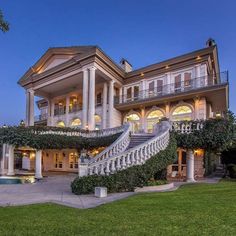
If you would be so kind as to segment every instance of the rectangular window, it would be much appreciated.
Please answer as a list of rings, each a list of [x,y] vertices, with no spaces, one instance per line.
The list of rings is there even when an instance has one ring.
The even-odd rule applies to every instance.
[[[190,87],[191,85],[191,73],[184,73],[184,87]]]
[[[175,77],[175,91],[180,91],[181,89],[181,74],[180,74],[176,76]]]
[[[102,94],[100,93],[98,93],[96,99],[96,105],[98,106],[102,104]]]
[[[139,86],[134,86],[134,100],[137,100],[139,97]]]
[[[161,94],[162,94],[163,88],[163,80],[157,80],[157,91],[158,95]]]
[[[127,90],[127,100],[130,100],[132,96],[132,87],[129,87]]]

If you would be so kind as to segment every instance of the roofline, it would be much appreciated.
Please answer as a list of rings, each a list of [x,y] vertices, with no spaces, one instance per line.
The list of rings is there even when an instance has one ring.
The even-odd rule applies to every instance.
[[[127,73],[126,76],[126,78],[132,77],[138,74],[138,75],[141,73],[145,73],[145,71],[155,70],[158,69],[162,68],[166,66],[170,66],[171,64],[175,64],[179,62],[183,62],[184,59],[189,60],[189,58],[196,57],[199,53],[199,57],[200,55],[213,53],[213,52],[215,48],[217,53],[217,49],[216,45],[213,46],[193,51],[189,53],[183,54],[169,59],[156,63],[146,66],[142,67]],[[218,66],[219,68],[219,62],[217,62]],[[218,60],[218,57],[217,58]]]

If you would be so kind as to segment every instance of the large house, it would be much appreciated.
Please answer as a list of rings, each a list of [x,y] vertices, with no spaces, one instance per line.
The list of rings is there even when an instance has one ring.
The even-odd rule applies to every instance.
[[[207,119],[222,115],[228,108],[228,72],[220,72],[217,48],[214,40],[210,39],[205,43],[207,47],[157,63],[133,70],[132,66],[126,59],[122,59],[119,65],[117,64],[97,46],[81,46],[50,48],[45,53],[22,77],[18,82],[26,90],[26,117],[25,122],[27,126],[37,125],[80,128],[88,130],[101,130],[120,126],[128,122],[132,133],[138,137],[152,135],[156,123],[163,118],[167,118],[171,121],[194,120]],[[78,155],[77,150],[43,150],[43,171],[59,171],[78,172]],[[171,179],[176,177],[186,179],[186,150],[178,149],[178,162],[168,167],[168,175]],[[203,156],[205,150],[195,150],[194,155],[194,177],[202,177],[204,173]],[[35,168],[30,153],[25,152],[22,165],[25,170]],[[35,116],[35,96],[42,98],[36,102],[40,116]]]

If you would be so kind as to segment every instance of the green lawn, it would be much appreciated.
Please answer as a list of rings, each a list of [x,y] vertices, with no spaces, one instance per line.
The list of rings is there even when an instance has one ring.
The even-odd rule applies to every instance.
[[[0,208],[0,235],[20,236],[21,235],[45,235],[103,235],[174,235],[236,235],[236,182],[228,181],[223,181],[218,184],[202,184],[185,186],[175,192],[163,193],[142,194],[92,209],[84,210],[80,210],[52,204],[44,204],[19,207],[12,207]]]

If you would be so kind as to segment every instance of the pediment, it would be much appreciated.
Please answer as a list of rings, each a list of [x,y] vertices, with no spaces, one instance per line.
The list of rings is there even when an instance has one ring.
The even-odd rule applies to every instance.
[[[38,72],[39,73],[41,73],[50,69],[67,61],[71,59],[72,57],[73,59],[73,55],[54,55],[50,57],[46,60],[46,61],[41,67]]]

